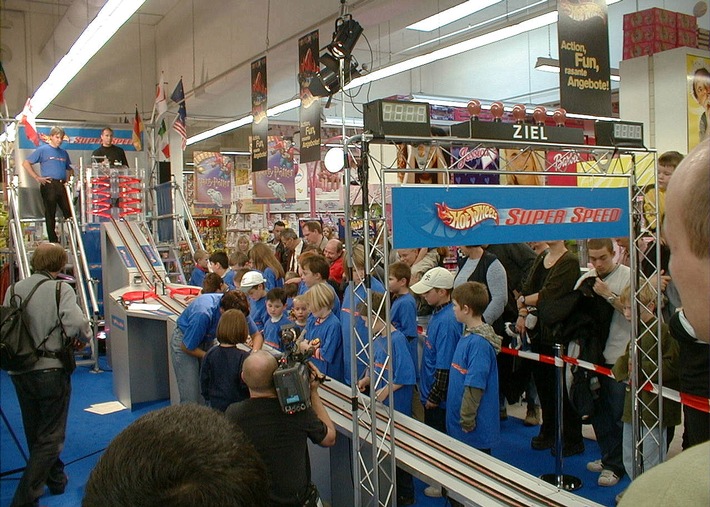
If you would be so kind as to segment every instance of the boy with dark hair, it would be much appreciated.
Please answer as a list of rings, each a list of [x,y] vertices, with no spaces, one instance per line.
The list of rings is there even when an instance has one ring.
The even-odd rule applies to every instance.
[[[259,331],[263,332],[265,323],[268,319],[266,304],[266,297],[267,292],[265,288],[265,280],[262,274],[258,271],[249,271],[243,275],[240,284],[240,290],[249,297],[250,307],[250,314]]]
[[[337,295],[337,291],[329,282],[329,265],[325,257],[318,255],[309,255],[299,259],[301,266],[301,280],[305,287],[304,293],[309,289],[319,283],[324,283],[332,289],[335,295],[332,310],[335,316],[339,318],[341,309],[340,301]]]
[[[416,383],[416,375],[414,365],[408,350],[407,339],[402,332],[386,322],[384,299],[385,294],[373,291],[371,298],[372,307],[368,309],[367,303],[363,302],[358,305],[358,312],[362,315],[372,314],[372,330],[377,334],[374,340],[374,356],[373,360],[375,368],[373,372],[366,372],[364,377],[358,381],[358,389],[363,392],[368,386],[372,389],[369,394],[387,405],[389,401],[389,393],[392,392],[393,405],[395,410],[411,417],[412,413],[412,400],[414,387]],[[415,491],[411,474],[397,467],[396,471],[397,501],[398,506],[415,504]],[[386,332],[389,328],[391,334],[392,346],[392,358],[388,357]],[[388,384],[388,371],[391,365],[392,372],[392,384]]]
[[[264,324],[264,338],[266,343],[272,347],[280,351],[284,351],[281,341],[281,332],[283,327],[292,324],[285,311],[287,297],[283,288],[273,288],[266,295],[266,307],[269,317]]]
[[[418,354],[417,312],[416,302],[409,289],[409,285],[411,277],[411,268],[403,262],[395,262],[389,266],[388,289],[390,293],[391,301],[390,317],[392,325],[406,337],[409,351],[415,366],[419,365]]]
[[[447,431],[449,435],[490,455],[490,448],[498,443],[500,431],[498,389],[498,374],[495,350],[489,342],[473,330],[483,325],[482,315],[489,302],[486,286],[478,282],[467,282],[454,289],[452,294],[453,308],[456,320],[465,326],[464,334],[458,343],[452,359],[447,398]]]
[[[223,251],[219,251],[214,253],[209,257],[209,261],[212,267],[212,271],[220,275],[229,288],[229,290],[233,290],[237,288],[234,282],[234,272],[230,268],[227,254]]]

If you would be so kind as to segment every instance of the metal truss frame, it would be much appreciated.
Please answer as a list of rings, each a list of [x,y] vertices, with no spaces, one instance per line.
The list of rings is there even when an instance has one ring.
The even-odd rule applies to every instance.
[[[349,311],[355,317],[358,303],[365,303],[371,309],[372,283],[379,259],[384,260],[378,272],[387,280],[391,236],[385,215],[387,207],[388,174],[419,173],[440,173],[449,182],[452,173],[497,174],[503,180],[512,176],[543,176],[569,174],[569,178],[587,176],[589,185],[627,187],[631,204],[629,246],[631,277],[631,291],[634,296],[631,324],[631,346],[632,368],[630,387],[634,394],[633,412],[635,443],[634,467],[639,474],[642,470],[644,442],[655,438],[653,429],[663,428],[662,412],[661,331],[661,320],[657,316],[645,323],[639,319],[644,307],[638,297],[640,289],[646,282],[660,287],[660,243],[657,230],[648,228],[645,219],[658,220],[658,190],[655,186],[655,202],[644,205],[644,187],[638,181],[657,181],[656,150],[599,146],[528,143],[442,137],[418,137],[390,136],[375,139],[369,133],[343,140],[345,163],[345,239],[346,261],[349,282],[346,290],[353,294]],[[344,359],[351,364],[351,397],[353,417],[352,448],[352,466],[355,505],[396,505],[394,429],[391,396],[389,406],[384,408],[372,397],[364,396],[357,388],[357,364],[373,369],[375,335],[372,330],[372,317],[367,315],[367,336],[360,336],[355,325],[351,326],[351,335],[342,337],[350,343],[351,356]],[[437,147],[447,161],[444,167],[422,169],[398,166],[396,160],[382,160],[372,148],[373,143],[395,146],[422,144]],[[497,170],[467,169],[463,163],[466,156],[454,155],[453,147],[467,147],[469,152],[479,150],[494,150],[501,164]],[[649,381],[659,386],[659,394],[653,395],[659,406],[658,412],[642,419],[641,412],[646,407],[639,394]],[[523,157],[532,157],[536,162],[536,171],[509,170]],[[568,163],[583,162],[581,173],[559,173],[561,158]],[[640,345],[640,336],[647,331],[657,338],[654,346],[643,351]],[[359,270],[353,265],[354,248],[363,248],[365,260],[364,269]],[[375,429],[377,413],[385,410],[388,418],[385,431]],[[653,267],[654,272],[647,276],[640,269],[642,261]],[[390,322],[389,298],[384,298],[386,320]],[[660,462],[665,458],[665,446],[658,444]],[[387,333],[388,359],[392,351],[391,336]],[[662,294],[657,294],[656,308],[661,308]],[[362,247],[358,247],[353,234],[360,235]],[[557,152],[558,158],[548,159],[548,151]],[[649,240],[656,246],[651,250],[644,248]],[[365,444],[370,437],[373,445]],[[351,167],[351,161],[356,161],[356,167]],[[388,382],[392,382],[390,369]],[[640,367],[642,360],[646,371]]]

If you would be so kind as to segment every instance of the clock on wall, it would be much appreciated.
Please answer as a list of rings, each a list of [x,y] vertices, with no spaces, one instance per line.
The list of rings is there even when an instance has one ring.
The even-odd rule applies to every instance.
[[[364,131],[370,133],[377,138],[389,135],[400,136],[431,137],[430,118],[430,108],[428,103],[403,101],[388,99],[379,99],[364,105],[363,117]]]

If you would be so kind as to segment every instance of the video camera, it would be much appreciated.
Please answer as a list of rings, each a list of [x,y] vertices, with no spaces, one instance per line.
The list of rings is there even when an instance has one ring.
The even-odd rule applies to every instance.
[[[307,363],[308,359],[313,355],[314,350],[311,348],[305,352],[300,351],[297,342],[298,335],[294,324],[283,325],[280,331],[281,344],[285,352],[278,360],[278,367],[273,376],[278,398],[283,411],[287,414],[291,414],[305,410],[311,406],[310,392],[311,370]]]

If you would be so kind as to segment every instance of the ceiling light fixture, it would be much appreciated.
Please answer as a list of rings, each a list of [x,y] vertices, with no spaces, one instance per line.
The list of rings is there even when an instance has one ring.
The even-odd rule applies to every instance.
[[[535,69],[541,71],[555,73],[559,74],[560,70],[559,64],[559,60],[547,57],[538,57],[535,65]],[[620,81],[619,69],[614,68],[610,68],[610,80],[618,82]]]
[[[57,96],[85,65],[141,6],[146,0],[108,0],[95,17],[82,33],[67,53],[54,68],[46,79],[35,92],[31,99],[33,113],[38,116]],[[21,113],[15,118],[21,120]]]
[[[408,29],[420,31],[430,32],[434,30],[475,13],[488,7],[501,2],[503,0],[470,0],[463,3],[440,12],[411,25],[407,26]]]

